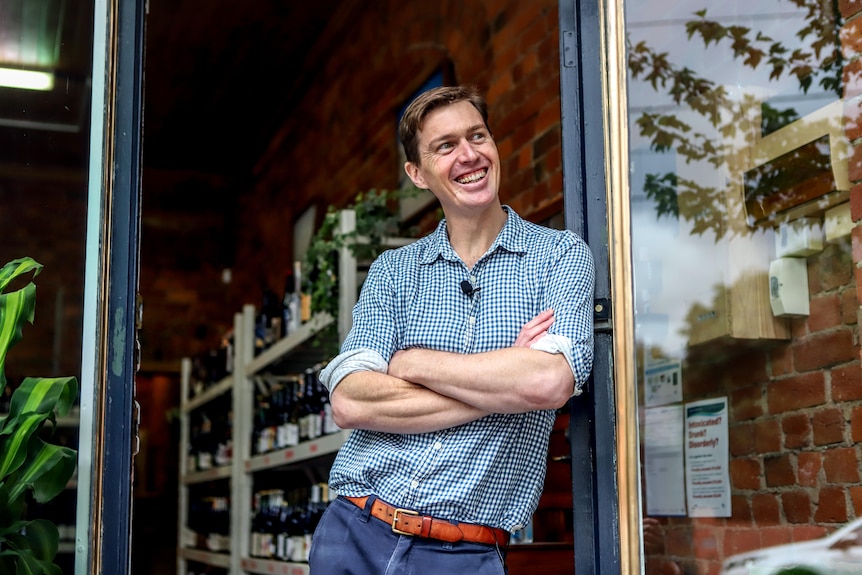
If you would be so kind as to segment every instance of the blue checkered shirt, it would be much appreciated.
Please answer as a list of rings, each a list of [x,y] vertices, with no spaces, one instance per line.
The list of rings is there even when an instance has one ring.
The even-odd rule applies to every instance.
[[[565,355],[573,371],[577,395],[591,371],[593,347],[592,326],[594,269],[591,253],[583,240],[571,232],[548,229],[525,221],[505,205],[509,218],[491,248],[469,271],[449,243],[445,219],[430,235],[410,245],[383,253],[372,265],[353,313],[353,326],[339,353],[320,375],[330,391],[348,374],[366,369],[386,373],[389,359],[396,350],[417,347],[461,353],[478,353],[512,346],[522,326],[546,308],[555,309],[555,320],[547,336],[532,347]],[[512,414],[492,414],[470,423],[433,433],[399,434],[354,430],[338,454],[330,473],[330,486],[342,496],[374,495],[391,504],[449,520],[483,524],[513,531],[526,524],[537,506],[545,478],[548,438],[555,419],[554,410]],[[464,279],[480,290],[469,298],[459,286]]]

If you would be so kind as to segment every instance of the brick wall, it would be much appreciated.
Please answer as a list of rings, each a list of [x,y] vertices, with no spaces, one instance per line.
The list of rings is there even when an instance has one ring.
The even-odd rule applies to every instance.
[[[551,0],[530,1],[470,0],[462,2],[403,2],[355,3],[334,16],[328,38],[332,41],[331,55],[320,66],[317,83],[308,86],[303,103],[282,127],[257,167],[253,189],[243,196],[235,271],[236,289],[246,294],[251,303],[258,303],[261,269],[266,275],[265,281],[275,290],[281,290],[285,272],[293,258],[290,223],[308,207],[316,204],[319,216],[328,205],[343,206],[361,191],[396,188],[401,170],[395,133],[398,109],[436,69],[451,68],[456,82],[477,84],[488,97],[491,124],[502,158],[503,200],[527,217],[561,197],[562,183],[560,139],[559,67],[557,3]]]
[[[145,302],[145,323],[142,338],[144,359],[168,361],[207,350],[232,323],[232,314],[245,303],[259,304],[264,284],[279,293],[283,289],[284,275],[293,260],[292,222],[312,205],[320,219],[328,206],[342,207],[364,190],[396,188],[401,170],[395,128],[399,109],[432,73],[443,68],[453,73],[456,82],[476,84],[488,97],[491,125],[501,154],[503,179],[502,199],[526,217],[540,218],[561,207],[562,187],[557,2],[550,0],[531,1],[475,0],[430,3],[389,1],[385,2],[346,2],[333,17],[322,41],[300,57],[317,69],[317,82],[303,87],[304,99],[274,137],[247,184],[219,182],[178,182],[145,172],[142,290]],[[190,245],[182,230],[195,221],[194,217],[158,224],[160,202],[184,197],[202,185],[216,190],[201,201],[214,201],[223,185],[241,202],[224,210],[220,221],[209,221],[211,241],[218,241],[223,231],[232,231],[231,244],[222,256],[223,266],[199,264],[208,258],[188,258],[184,269],[172,270],[159,266],[157,254],[163,250],[203,249],[200,243]],[[221,283],[222,268],[232,267],[232,283]]]
[[[86,182],[82,171],[79,177],[68,175],[52,180],[30,177],[0,181],[0,195],[4,207],[0,209],[0,226],[5,232],[0,250],[0,265],[25,256],[32,257],[45,267],[35,281],[37,287],[34,323],[23,328],[23,339],[8,353],[6,374],[14,386],[25,376],[79,376],[81,361],[82,302],[86,212]],[[23,287],[24,283],[16,283],[15,287]]]

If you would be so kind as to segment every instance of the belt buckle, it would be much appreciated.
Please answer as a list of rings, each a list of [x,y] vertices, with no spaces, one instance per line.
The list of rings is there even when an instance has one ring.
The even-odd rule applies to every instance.
[[[396,525],[399,519],[399,515],[403,514],[415,516],[420,514],[416,511],[398,508],[394,510],[393,517],[391,525],[392,531],[397,534],[413,536],[414,534],[398,529]]]

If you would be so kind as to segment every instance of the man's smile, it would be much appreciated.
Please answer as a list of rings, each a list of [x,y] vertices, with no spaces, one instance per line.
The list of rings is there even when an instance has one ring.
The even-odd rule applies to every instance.
[[[481,180],[487,175],[488,170],[486,167],[481,169],[459,177],[454,180],[460,184],[467,184],[474,183]]]

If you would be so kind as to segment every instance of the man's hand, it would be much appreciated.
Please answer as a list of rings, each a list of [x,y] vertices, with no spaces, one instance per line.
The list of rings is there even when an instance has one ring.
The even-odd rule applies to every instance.
[[[573,389],[573,373],[563,354],[552,354],[528,348],[547,333],[554,320],[554,311],[549,309],[540,313],[522,327],[513,345],[509,347],[480,353],[468,354],[414,348],[396,351],[389,360],[388,375],[418,385],[486,412],[499,413],[523,413],[528,411],[559,408],[567,402]]]
[[[541,312],[522,327],[512,347],[530,347],[542,337],[547,334],[547,331],[554,322],[554,312],[552,308]]]

